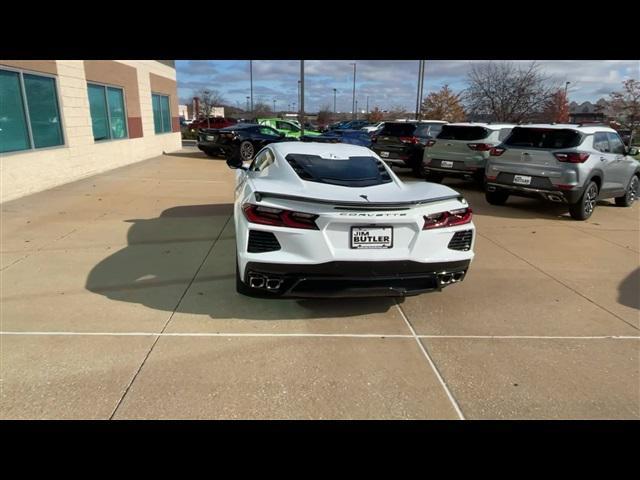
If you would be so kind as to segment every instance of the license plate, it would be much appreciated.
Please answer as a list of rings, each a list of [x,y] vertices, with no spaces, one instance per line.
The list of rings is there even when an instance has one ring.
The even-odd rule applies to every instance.
[[[441,161],[441,167],[446,168],[452,168],[453,166],[453,161],[443,161],[445,160]]]
[[[531,176],[515,175],[513,181],[514,184],[525,185],[530,185],[531,183]]]
[[[214,140],[214,136],[207,135],[205,138],[206,138],[206,141],[212,141]]]
[[[381,151],[380,154],[380,156],[384,158],[388,158],[389,156],[389,152],[385,151]]]
[[[393,227],[351,227],[351,249],[388,249],[393,247]]]

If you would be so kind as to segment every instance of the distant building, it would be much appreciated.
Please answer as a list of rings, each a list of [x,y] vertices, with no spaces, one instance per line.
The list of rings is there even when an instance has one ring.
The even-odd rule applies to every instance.
[[[605,99],[600,99],[595,104],[588,101],[579,104],[576,102],[571,102],[569,106],[570,123],[592,123],[605,122],[608,118],[607,105]]]
[[[178,116],[182,118],[184,120],[191,120],[189,113],[188,105],[178,105]]]

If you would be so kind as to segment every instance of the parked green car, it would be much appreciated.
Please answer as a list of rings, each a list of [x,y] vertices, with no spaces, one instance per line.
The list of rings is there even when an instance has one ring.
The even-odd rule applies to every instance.
[[[275,118],[264,118],[260,119],[257,119],[258,124],[268,126],[273,128],[279,132],[285,134],[285,137],[300,138],[301,129],[297,122]],[[304,134],[307,136],[318,136],[322,133],[305,129]]]

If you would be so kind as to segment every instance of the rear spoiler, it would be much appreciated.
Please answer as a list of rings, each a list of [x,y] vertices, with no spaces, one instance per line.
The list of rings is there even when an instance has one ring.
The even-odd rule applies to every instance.
[[[458,194],[426,199],[419,199],[407,201],[391,202],[342,201],[330,200],[296,196],[270,192],[256,192],[255,197],[258,202],[265,198],[275,198],[312,203],[328,204],[340,207],[354,207],[370,209],[405,207],[439,202],[452,199],[463,200],[463,196]]]

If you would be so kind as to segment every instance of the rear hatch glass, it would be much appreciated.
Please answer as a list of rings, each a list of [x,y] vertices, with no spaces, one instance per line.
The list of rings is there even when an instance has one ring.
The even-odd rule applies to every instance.
[[[392,180],[385,168],[376,158],[369,156],[353,156],[346,159],[331,159],[323,158],[317,155],[297,154],[288,154],[285,158],[300,178],[307,181],[352,187],[364,187],[378,185],[391,182]]]
[[[380,133],[381,136],[398,136],[396,137],[405,136],[413,136],[416,130],[416,125],[409,123],[386,123]]]
[[[441,132],[437,136],[438,139],[456,140],[468,141],[477,140],[481,140],[489,136],[491,131],[489,129],[479,126],[463,126],[443,125]]]
[[[508,146],[514,147],[559,149],[572,148],[580,144],[583,136],[578,131],[570,129],[559,129],[529,128],[515,127],[507,138],[503,143]]]

